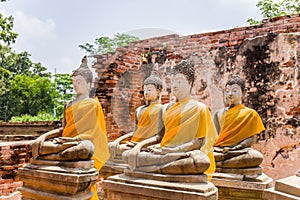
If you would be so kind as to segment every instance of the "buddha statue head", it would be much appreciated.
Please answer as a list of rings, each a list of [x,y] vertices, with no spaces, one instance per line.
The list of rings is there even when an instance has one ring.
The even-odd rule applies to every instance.
[[[232,75],[228,80],[225,85],[225,92],[226,104],[229,105],[233,105],[240,104],[242,101],[242,97],[245,91],[245,80],[240,77],[241,76],[236,75]]]
[[[179,100],[186,97],[190,95],[191,91],[194,81],[194,73],[195,75],[194,65],[188,61],[187,60],[183,60],[177,64],[173,67],[173,75],[172,90],[177,100]]]
[[[154,100],[158,100],[163,86],[163,82],[161,78],[159,77],[155,71],[153,71],[150,76],[146,78],[143,84],[144,94],[146,101],[149,103]]]
[[[72,81],[73,87],[77,95],[83,94],[90,93],[93,80],[93,74],[87,65],[87,62],[86,57],[83,57],[81,65],[77,69],[73,71],[72,76]]]

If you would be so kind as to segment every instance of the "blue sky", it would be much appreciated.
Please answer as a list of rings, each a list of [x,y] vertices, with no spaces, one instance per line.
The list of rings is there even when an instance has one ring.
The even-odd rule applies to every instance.
[[[166,33],[174,32],[183,35],[188,35],[247,26],[247,19],[251,18],[262,19],[259,9],[256,6],[258,0],[153,0],[111,0],[107,1],[101,0],[12,0],[7,0],[9,1],[0,3],[0,12],[6,16],[11,15],[14,17],[14,29],[19,35],[16,44],[12,45],[16,52],[27,51],[31,54],[31,60],[42,63],[50,72],[54,73],[54,68],[59,73],[69,73],[80,64],[81,59],[84,55],[84,51],[80,50],[78,45],[86,43],[93,43],[96,38],[103,36],[107,36],[111,37],[117,33],[125,33],[129,32],[142,33],[141,29],[155,28],[155,30],[161,30]],[[150,32],[143,37],[151,36]]]

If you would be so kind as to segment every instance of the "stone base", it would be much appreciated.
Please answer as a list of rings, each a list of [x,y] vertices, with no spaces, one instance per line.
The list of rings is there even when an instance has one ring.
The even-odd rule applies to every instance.
[[[124,174],[120,174],[118,175],[111,176],[106,180],[104,180],[103,185],[103,189],[105,190],[108,200],[154,200],[152,199],[161,200],[181,200],[185,199],[194,200],[217,200],[217,188],[213,184],[209,182],[205,183],[197,183],[175,182],[168,182],[159,180],[155,180],[128,176]]]
[[[253,176],[248,177],[244,175],[237,174],[219,173],[215,173],[212,179],[212,183],[218,188],[218,192],[219,200],[254,200],[263,199],[263,192],[264,190],[272,187],[273,185],[273,180],[264,174],[261,175],[257,177],[251,177]]]
[[[99,172],[101,176],[105,179],[106,179],[110,176],[112,176],[118,174],[122,174],[127,167],[127,165],[123,163],[118,162],[114,162],[110,160],[106,162],[104,166],[103,166]]]
[[[275,187],[273,188],[268,189],[264,191],[263,198],[267,200],[278,200],[276,199],[285,200],[299,200],[300,198],[300,177],[295,175],[296,176],[293,176],[281,179],[276,181],[275,183]]]
[[[21,191],[23,199],[69,199],[88,199],[93,196],[93,192],[90,191],[91,186],[96,183],[98,176],[98,172],[93,166],[93,161],[63,162],[51,161],[39,160],[35,160],[31,163],[26,165],[22,168],[19,169],[19,174],[20,178],[23,182],[23,186],[19,190]]]
[[[150,173],[134,171],[131,171],[127,169],[124,172],[125,175],[132,177],[136,177],[146,179],[156,180],[160,181],[171,182],[175,182],[194,183],[207,183],[207,176],[206,174],[188,175],[174,175],[164,174]]]

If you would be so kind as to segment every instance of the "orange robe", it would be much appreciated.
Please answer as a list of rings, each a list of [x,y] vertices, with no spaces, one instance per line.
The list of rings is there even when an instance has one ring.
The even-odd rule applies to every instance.
[[[250,137],[259,133],[265,129],[261,119],[257,112],[250,108],[246,107],[242,104],[240,104],[224,112],[222,115],[218,116],[218,120],[221,128],[219,136],[214,146],[224,147],[225,146],[231,146],[239,143],[245,139]]]
[[[62,136],[65,137],[76,137],[82,140],[91,140],[94,145],[94,153],[92,158],[94,161],[94,165],[98,172],[101,168],[109,158],[109,153],[105,123],[104,116],[101,105],[96,97],[95,99],[87,99],[79,101],[65,110],[65,118],[66,124],[63,131]],[[98,199],[97,193],[96,184],[90,189],[94,192],[94,196],[90,199]]]
[[[172,146],[185,143],[193,140],[197,138],[205,138],[205,143],[200,150],[205,153],[209,157],[210,161],[210,168],[205,173],[210,174],[215,171],[215,164],[213,152],[213,145],[217,137],[217,133],[211,117],[210,112],[208,108],[205,104],[198,102],[190,98],[186,98],[177,102],[169,108],[166,111],[163,115],[163,119],[165,128],[165,133],[160,144],[161,147],[168,146]]]
[[[144,140],[153,136],[158,133],[160,129],[159,124],[159,113],[162,107],[162,105],[160,104],[152,104],[148,106],[141,115],[139,119],[138,118],[137,128],[134,133],[132,137],[131,141],[138,142],[140,142]]]

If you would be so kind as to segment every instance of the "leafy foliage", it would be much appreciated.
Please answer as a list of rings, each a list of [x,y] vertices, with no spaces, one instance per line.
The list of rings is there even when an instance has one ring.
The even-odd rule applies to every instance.
[[[93,54],[103,54],[108,52],[112,52],[116,50],[116,48],[128,45],[128,43],[136,41],[140,38],[137,37],[128,35],[129,34],[122,34],[116,33],[113,38],[106,37],[106,36],[95,39],[95,40],[94,44],[87,43],[83,45],[79,45],[79,47],[88,53]]]
[[[56,116],[62,118],[63,113],[64,105],[67,101],[73,98],[75,94],[73,90],[72,83],[71,75],[69,74],[55,74],[54,85],[55,83],[55,91],[53,94],[53,99],[55,99],[54,104],[55,104],[55,108]]]
[[[11,122],[25,122],[42,121],[57,121],[61,119],[57,117],[55,117],[52,115],[48,113],[38,113],[38,115],[36,116],[32,116],[27,114],[20,116],[12,117],[10,121]]]
[[[13,25],[13,16],[5,17],[0,13],[0,41],[3,41],[4,43],[9,45],[15,42],[16,39],[18,34],[12,31]]]
[[[30,54],[26,52],[17,53],[13,51],[10,45],[16,41],[17,33],[12,32],[13,26],[13,17],[4,17],[0,12],[0,90],[0,120],[9,121],[12,116],[31,115],[38,115],[38,113],[51,113],[55,104],[53,97],[54,97],[56,93],[54,85],[50,78],[51,74],[39,63],[33,63],[30,59]]]
[[[277,3],[272,0],[259,0],[257,4],[256,5],[260,10],[263,17],[266,18],[270,18],[287,15],[294,14],[299,14],[300,12],[300,0],[283,0]],[[251,18],[246,21],[251,25],[259,24],[262,22]]]

